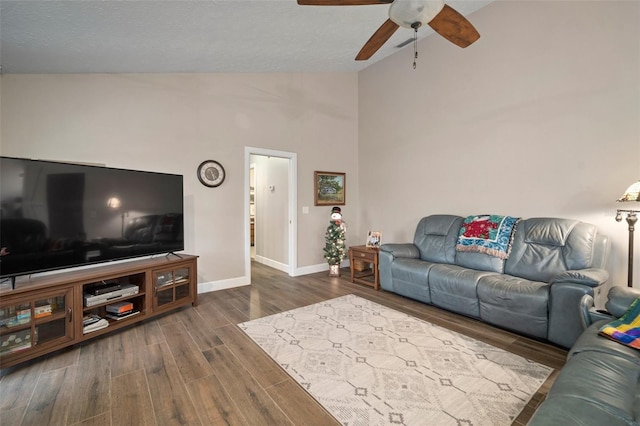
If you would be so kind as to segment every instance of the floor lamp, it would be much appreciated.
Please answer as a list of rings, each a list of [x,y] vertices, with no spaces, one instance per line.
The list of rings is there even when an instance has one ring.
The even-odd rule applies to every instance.
[[[626,220],[628,224],[629,237],[628,260],[628,287],[633,287],[633,279],[634,235],[634,228],[638,219],[637,214],[640,210],[628,209],[618,209],[615,219],[619,222],[622,220],[622,213],[627,213]],[[631,201],[640,202],[640,180],[630,186],[617,201],[620,202],[626,202]]]
[[[112,209],[117,210],[121,209],[121,202],[118,197],[117,199],[116,197],[112,197],[107,200],[107,206]],[[123,211],[121,211],[121,237],[124,238],[124,227],[125,217],[126,213]]]

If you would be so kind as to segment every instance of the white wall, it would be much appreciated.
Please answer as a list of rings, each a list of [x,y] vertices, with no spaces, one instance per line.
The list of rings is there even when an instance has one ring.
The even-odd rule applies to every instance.
[[[359,129],[360,207],[358,218],[362,228],[381,230],[384,242],[411,242],[418,219],[432,213],[472,214],[491,213],[525,217],[541,216],[574,218],[595,224],[612,239],[611,268],[613,285],[626,285],[627,225],[614,220],[617,199],[629,184],[640,179],[640,2],[609,1],[497,1],[468,17],[482,35],[478,42],[464,50],[435,35],[420,42],[417,69],[413,71],[411,46],[359,73]],[[640,288],[640,238],[636,238],[635,286]]]
[[[209,289],[220,286],[248,284],[248,272],[244,268],[245,255],[244,186],[244,148],[248,146],[297,153],[298,163],[298,269],[303,271],[327,266],[323,257],[324,233],[330,214],[330,207],[313,207],[313,170],[346,171],[355,196],[357,184],[357,75],[353,73],[329,73],[325,74],[261,74],[161,75],[157,74],[5,75],[0,76],[1,106],[1,155],[67,161],[103,163],[109,166],[184,174],[186,252],[199,255],[199,282]],[[219,188],[205,188],[196,179],[196,167],[207,158],[223,163],[227,173],[226,181]],[[357,211],[357,196],[347,199],[346,211]],[[303,206],[309,206],[309,214],[300,214]]]

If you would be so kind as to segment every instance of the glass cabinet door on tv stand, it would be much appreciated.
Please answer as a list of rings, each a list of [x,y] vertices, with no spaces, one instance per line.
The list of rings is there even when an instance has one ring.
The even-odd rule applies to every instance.
[[[153,279],[154,291],[153,306],[154,310],[163,309],[177,303],[183,304],[187,300],[191,300],[195,303],[195,296],[192,292],[192,280],[194,280],[193,271],[190,265],[185,265],[173,269],[157,270],[153,272]]]
[[[63,345],[69,341],[73,340],[73,320],[72,301],[73,287],[68,287],[38,294],[13,298],[4,296],[0,302],[0,366],[10,359],[17,359],[35,352],[46,352],[59,345]]]

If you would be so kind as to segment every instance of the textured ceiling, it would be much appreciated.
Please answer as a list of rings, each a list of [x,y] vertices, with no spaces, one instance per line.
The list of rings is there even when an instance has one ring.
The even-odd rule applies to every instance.
[[[2,73],[169,73],[192,72],[325,72],[358,71],[401,49],[395,46],[413,37],[412,31],[402,28],[368,61],[354,61],[355,55],[378,27],[387,19],[388,5],[354,6],[298,6],[295,0],[209,0],[205,1],[141,0],[117,1],[73,0],[69,1],[0,0],[0,63]],[[460,1],[450,0],[448,4],[474,22],[470,14],[492,0]],[[419,29],[419,39],[434,34],[428,26]],[[411,43],[403,49],[413,49]],[[451,49],[460,48],[450,43]]]

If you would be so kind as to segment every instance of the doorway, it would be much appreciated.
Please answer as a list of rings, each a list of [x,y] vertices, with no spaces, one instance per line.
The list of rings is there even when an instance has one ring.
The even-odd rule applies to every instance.
[[[297,265],[297,217],[296,213],[297,197],[297,154],[293,153],[245,146],[245,272],[251,282],[251,270],[252,252],[255,252],[255,261],[268,265],[294,276]]]

